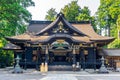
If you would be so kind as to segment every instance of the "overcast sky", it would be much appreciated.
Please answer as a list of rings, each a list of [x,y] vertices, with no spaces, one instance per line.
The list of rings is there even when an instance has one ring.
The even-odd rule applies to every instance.
[[[35,3],[35,7],[30,7],[27,9],[31,12],[32,16],[32,20],[44,20],[45,16],[47,12],[50,8],[55,8],[58,13],[59,13],[61,8],[62,8],[66,5],[72,1],[74,0],[33,0]],[[99,5],[100,5],[100,0],[78,0],[78,4],[82,9],[84,6],[88,6],[91,11],[91,15],[94,15],[97,10]]]

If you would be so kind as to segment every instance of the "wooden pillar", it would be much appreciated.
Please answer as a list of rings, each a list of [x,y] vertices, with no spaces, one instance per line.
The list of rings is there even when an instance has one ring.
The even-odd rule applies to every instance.
[[[39,52],[39,47],[37,47],[36,52],[37,53],[36,56],[37,57],[36,64],[36,70],[39,70],[39,64],[40,66],[39,61],[39,55],[40,57]]]
[[[47,72],[48,70],[48,61],[49,57],[48,52],[48,46],[46,46],[45,54],[45,58],[44,71]]]
[[[26,53],[26,47],[24,52],[25,56],[25,60],[24,58],[25,62],[24,69],[27,70],[27,64]]]
[[[76,69],[76,55],[75,46],[73,46],[73,51],[72,52],[73,58],[73,62],[72,67],[73,65],[73,71],[77,70]]]
[[[81,57],[80,61],[81,59],[80,64],[81,62],[81,67],[82,67],[84,71],[85,69],[85,58],[84,54],[84,50],[81,46],[80,53],[80,59]]]
[[[95,46],[94,48],[94,70],[96,70],[96,50],[97,50]]]
[[[41,50],[42,49],[38,48],[38,64],[40,65],[42,63],[41,60]]]
[[[77,65],[76,64],[76,56],[75,45],[73,48],[73,53],[72,51],[73,55],[73,64]]]
[[[45,56],[45,63],[48,63],[48,57],[49,59],[48,52],[48,47],[46,45]]]
[[[82,56],[83,66],[83,70],[85,70],[86,66],[85,60],[84,49],[82,51]]]
[[[94,43],[94,70],[96,70],[96,60],[97,48],[97,43]]]

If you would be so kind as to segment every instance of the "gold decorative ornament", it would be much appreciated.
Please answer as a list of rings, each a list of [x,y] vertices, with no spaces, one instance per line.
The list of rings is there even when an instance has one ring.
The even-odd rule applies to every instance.
[[[88,50],[84,50],[84,55],[88,55]]]

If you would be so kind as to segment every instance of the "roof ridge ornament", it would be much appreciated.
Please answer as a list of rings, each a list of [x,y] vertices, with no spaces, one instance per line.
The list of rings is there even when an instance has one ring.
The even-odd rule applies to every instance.
[[[64,17],[64,14],[61,12],[60,11],[58,15],[57,13],[57,19],[60,15],[60,17]]]

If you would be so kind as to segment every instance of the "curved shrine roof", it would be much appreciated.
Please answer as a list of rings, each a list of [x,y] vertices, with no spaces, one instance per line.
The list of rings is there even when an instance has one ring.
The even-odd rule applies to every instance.
[[[39,35],[52,28],[55,26],[57,25],[55,24],[58,24],[61,20],[62,22],[63,23],[66,25],[67,25],[67,27],[79,34],[84,36],[86,35],[79,30],[72,26],[69,22],[64,19],[64,15],[61,13],[59,13],[57,19],[47,26],[40,31],[41,32],[36,33],[36,35]]]
[[[87,35],[88,37],[89,35],[89,39],[92,41],[102,41],[100,40],[105,41],[110,40],[114,40],[114,37],[109,37],[98,35],[94,30],[91,25],[92,24],[80,24],[82,25],[76,24],[72,24],[72,25],[83,33]]]
[[[16,42],[14,41],[18,42],[21,41],[25,42],[26,41],[36,42],[34,41],[41,42],[46,42],[52,39],[53,38],[67,38],[74,42],[83,43],[87,43],[96,42],[101,44],[104,45],[105,44],[102,44],[105,43],[107,44],[114,40],[114,38],[112,37],[107,37],[99,35],[95,32],[90,23],[83,23],[85,24],[77,23],[71,23],[71,24],[67,21],[65,20],[62,14],[59,14],[56,20],[51,23],[52,22],[48,22],[47,25],[42,26],[42,28],[40,27],[39,31],[40,30],[38,33],[34,33],[34,34],[30,32],[29,32],[19,35],[11,37],[6,37],[7,40],[12,42],[12,41]],[[45,35],[41,34],[43,35],[40,34],[43,33],[48,30],[52,28],[61,21],[66,25],[73,31],[77,33],[79,35],[71,35],[67,33],[66,35],[65,33],[59,34],[55,34],[57,33],[50,35],[49,34]],[[38,29],[40,24],[41,26],[41,24],[40,22],[39,26],[37,22],[37,27]],[[33,28],[35,28],[34,26]],[[45,21],[44,22],[45,24]],[[47,27],[44,27],[45,26]]]
[[[103,54],[106,56],[120,56],[120,49],[103,49]]]
[[[4,45],[6,46],[2,49],[7,50],[21,50],[21,47],[18,46],[11,43],[6,44],[8,45]]]

